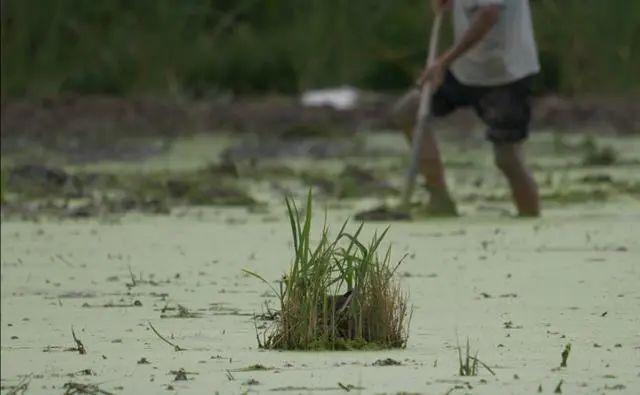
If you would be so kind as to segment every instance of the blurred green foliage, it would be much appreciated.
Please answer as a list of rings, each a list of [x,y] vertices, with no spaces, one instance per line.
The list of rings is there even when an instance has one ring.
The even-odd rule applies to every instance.
[[[232,91],[237,93],[296,92],[308,88],[350,83],[367,89],[400,90],[412,82],[423,62],[430,16],[427,0],[1,0],[1,92],[3,96],[44,96],[70,92],[82,94],[102,93],[118,95],[141,94],[199,97]],[[550,91],[568,94],[610,94],[639,93],[640,82],[640,0],[533,0],[532,4],[539,47],[544,70],[537,80],[537,91]]]

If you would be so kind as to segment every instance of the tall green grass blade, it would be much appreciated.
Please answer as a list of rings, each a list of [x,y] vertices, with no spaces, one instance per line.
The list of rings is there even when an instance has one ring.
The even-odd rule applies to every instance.
[[[294,245],[294,250],[297,254],[299,247],[298,234],[298,230],[296,224],[296,217],[293,211],[293,210],[292,206],[288,197],[286,197],[285,200],[288,212],[288,216],[290,221],[291,229]]]

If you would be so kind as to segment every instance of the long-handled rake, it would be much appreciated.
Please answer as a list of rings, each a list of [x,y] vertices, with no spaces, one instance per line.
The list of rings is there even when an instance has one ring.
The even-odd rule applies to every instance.
[[[422,85],[419,105],[416,117],[416,121],[412,133],[412,150],[411,161],[407,173],[405,186],[402,198],[402,208],[408,210],[415,185],[425,133],[432,133],[428,128],[427,122],[431,110],[432,84],[429,80]],[[432,26],[430,38],[428,54],[426,64],[428,66],[433,63],[437,54],[437,49],[439,41],[440,30],[442,22],[442,13],[440,10],[436,15]]]
[[[420,87],[420,99],[414,127],[412,132],[411,151],[411,159],[407,174],[400,207],[396,209],[390,209],[384,206],[368,211],[357,214],[355,218],[365,220],[405,220],[410,218],[409,212],[411,199],[415,185],[425,133],[430,133],[427,122],[431,111],[432,85],[431,81],[427,81]],[[431,29],[428,52],[426,63],[427,66],[433,63],[436,58],[442,21],[442,11],[438,11],[436,15]],[[405,95],[399,102],[397,107],[403,107],[410,98],[415,94],[414,89]]]

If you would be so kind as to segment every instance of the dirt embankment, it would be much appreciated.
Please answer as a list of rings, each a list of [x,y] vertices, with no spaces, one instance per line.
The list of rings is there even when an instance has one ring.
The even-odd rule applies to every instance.
[[[173,136],[195,131],[226,130],[248,132],[305,135],[313,135],[367,129],[377,130],[392,127],[388,110],[396,100],[396,96],[367,94],[362,96],[358,106],[349,110],[337,110],[327,107],[304,107],[296,97],[241,98],[230,100],[186,101],[145,98],[121,98],[92,96],[37,99],[3,99],[0,108],[3,148],[11,148],[17,136],[40,141],[52,140],[62,135],[66,138],[81,138],[90,135],[95,142],[115,137],[148,136]],[[587,129],[623,135],[640,133],[640,101],[632,98],[596,98],[570,99],[552,96],[535,99],[533,126],[537,128],[550,128],[567,131]],[[445,121],[452,126],[464,126],[476,121],[469,112],[459,112]]]

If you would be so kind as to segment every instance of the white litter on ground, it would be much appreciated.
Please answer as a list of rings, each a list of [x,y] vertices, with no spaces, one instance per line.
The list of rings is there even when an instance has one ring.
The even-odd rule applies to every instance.
[[[357,103],[359,95],[358,91],[354,87],[344,86],[342,87],[330,88],[318,90],[311,90],[303,93],[301,97],[301,101],[304,106],[313,107],[331,107],[337,110],[348,110],[354,108]]]

